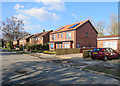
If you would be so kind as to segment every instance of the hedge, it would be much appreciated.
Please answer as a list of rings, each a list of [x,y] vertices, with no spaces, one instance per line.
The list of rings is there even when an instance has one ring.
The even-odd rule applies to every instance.
[[[56,49],[56,55],[60,55],[69,54],[73,54],[80,53],[80,49],[78,48],[66,48],[68,49],[64,48],[62,49]]]

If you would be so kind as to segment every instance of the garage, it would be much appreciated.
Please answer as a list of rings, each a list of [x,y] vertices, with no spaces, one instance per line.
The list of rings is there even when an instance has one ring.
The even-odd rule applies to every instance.
[[[100,37],[97,38],[97,47],[100,48],[111,48],[119,52],[120,52],[120,34],[116,34],[118,35],[112,35]]]

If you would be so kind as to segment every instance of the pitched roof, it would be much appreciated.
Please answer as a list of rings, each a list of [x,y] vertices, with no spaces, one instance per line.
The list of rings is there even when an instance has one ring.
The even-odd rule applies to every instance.
[[[60,32],[72,30],[76,29],[81,26],[88,22],[91,22],[89,20],[84,20],[86,21],[79,22],[72,24],[64,26],[61,27],[50,33],[55,33]],[[92,26],[97,33],[98,33],[93,26]],[[89,24],[93,25],[91,23]]]
[[[54,30],[49,30],[51,31],[48,31],[40,33],[35,34],[30,38],[33,38],[39,36],[43,36],[53,31]]]
[[[41,34],[42,33],[38,33],[34,34],[31,38],[33,38]]]
[[[21,39],[27,39],[33,36],[34,35],[29,35],[27,36],[26,36],[23,38]]]
[[[113,34],[115,35],[110,35],[99,37],[97,38],[107,38],[116,37],[120,37],[120,34]]]

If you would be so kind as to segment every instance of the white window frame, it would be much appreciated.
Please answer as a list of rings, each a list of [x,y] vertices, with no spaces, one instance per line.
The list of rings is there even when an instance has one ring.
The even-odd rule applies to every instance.
[[[69,43],[65,43],[64,46],[64,48],[69,48]]]
[[[66,39],[71,39],[71,32],[66,32]]]

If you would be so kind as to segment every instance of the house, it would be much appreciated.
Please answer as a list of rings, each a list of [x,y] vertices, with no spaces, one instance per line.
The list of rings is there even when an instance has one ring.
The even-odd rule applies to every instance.
[[[98,33],[94,27],[89,20],[87,20],[85,21],[79,22],[72,24],[64,26],[61,27],[50,33],[50,39],[49,48],[50,50],[54,50],[58,48],[86,48],[97,47],[97,35]]]
[[[116,35],[111,35],[100,37],[97,38],[97,47],[100,48],[106,48],[107,47],[112,48],[117,51],[120,52],[120,34],[114,34]]]
[[[20,45],[24,46],[28,44],[29,44],[29,38],[33,36],[34,35],[27,35],[29,36],[25,36],[25,37],[20,39],[19,42],[19,46],[22,46]]]
[[[35,34],[31,37],[30,38],[30,42],[29,43],[30,45],[34,45],[35,43],[35,45],[42,44],[42,45],[48,43],[49,41],[49,34],[54,30],[46,31],[46,33],[44,29],[42,33],[39,33]]]
[[[17,39],[13,41],[13,45],[19,45],[19,42],[20,38]]]

